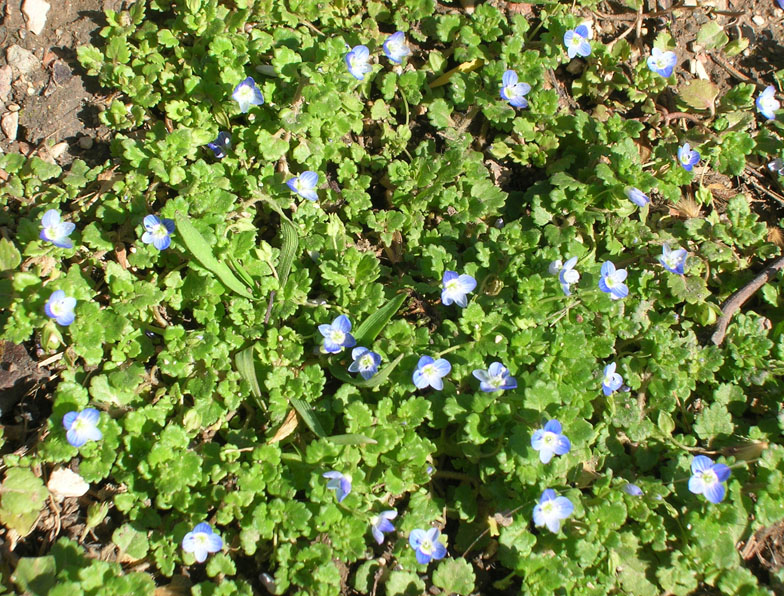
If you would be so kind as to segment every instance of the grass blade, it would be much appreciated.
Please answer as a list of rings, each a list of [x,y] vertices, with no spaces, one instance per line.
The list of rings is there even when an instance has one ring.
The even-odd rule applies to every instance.
[[[246,298],[252,298],[250,290],[236,277],[228,266],[216,259],[209,244],[187,218],[178,213],[176,217],[176,228],[186,247],[201,265],[215,275],[225,287]]]
[[[399,309],[407,297],[407,294],[398,294],[379,310],[368,317],[356,330],[354,336],[359,346],[369,346],[378,335],[383,328]]]
[[[289,398],[290,404],[291,404],[305,423],[315,435],[321,438],[325,437],[326,435],[325,431],[316,417],[314,409],[304,401],[297,398]]]

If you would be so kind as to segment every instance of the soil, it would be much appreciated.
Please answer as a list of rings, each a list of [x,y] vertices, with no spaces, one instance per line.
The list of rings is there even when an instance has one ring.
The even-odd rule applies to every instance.
[[[108,159],[110,131],[100,123],[98,115],[107,103],[108,91],[100,89],[95,78],[88,77],[75,56],[79,45],[102,42],[98,32],[106,25],[104,10],[123,11],[131,0],[52,0],[43,31],[38,35],[27,30],[22,12],[23,0],[0,0],[0,119],[18,113],[18,129],[13,136],[0,131],[0,153],[19,152],[65,166],[78,158],[95,165]],[[659,31],[669,29],[677,45],[679,78],[706,76],[723,91],[743,81],[756,85],[759,90],[774,82],[774,72],[784,69],[784,11],[778,8],[775,1],[709,0],[714,9],[692,7],[696,0],[677,0],[690,8],[673,16],[671,0],[645,1],[641,17],[622,2],[605,0],[594,13],[585,11],[583,15],[593,21],[597,39],[606,45],[623,36],[638,52],[646,51]],[[0,415],[6,442],[3,453],[33,448],[48,416],[50,384],[49,364],[32,343],[22,347],[0,341]],[[766,163],[750,163],[741,177],[728,177],[709,172],[704,179],[720,202],[739,192],[745,193],[771,228],[778,228],[784,213],[784,195],[778,181],[767,170]],[[43,513],[36,531],[18,544],[14,554],[6,542],[0,557],[45,555],[59,534],[77,538],[83,533],[83,512],[96,495],[92,493],[80,499],[68,499]],[[739,548],[750,569],[769,585],[784,562],[784,520],[760,530]],[[750,47],[733,58],[695,46],[698,31],[710,18],[719,22],[731,39],[748,38]],[[84,542],[89,556],[111,559],[116,556],[110,540],[111,520]],[[479,593],[492,593],[496,575],[491,554],[472,553],[481,584]],[[511,14],[521,13],[534,20],[541,7],[535,4],[487,0]],[[437,2],[438,12],[470,10],[475,0]],[[559,88],[568,104],[576,103],[569,95],[569,76],[562,67],[557,74]],[[691,126],[685,119],[678,125]]]
[[[109,130],[99,123],[98,114],[105,103],[106,93],[102,93],[95,78],[87,77],[76,57],[76,48],[85,44],[100,43],[99,31],[106,23],[104,10],[122,10],[128,2],[121,0],[54,0],[46,18],[46,24],[40,36],[28,31],[22,11],[23,0],[0,0],[0,50],[0,75],[10,67],[11,75],[10,89],[3,84],[3,76],[0,76],[0,114],[18,112],[18,129],[15,139],[0,133],[0,149],[3,153],[16,152],[30,156],[36,155],[50,162],[66,165],[78,157],[93,165],[109,158],[108,146]],[[27,58],[23,63],[17,57],[21,55]],[[19,48],[33,54],[20,53]]]

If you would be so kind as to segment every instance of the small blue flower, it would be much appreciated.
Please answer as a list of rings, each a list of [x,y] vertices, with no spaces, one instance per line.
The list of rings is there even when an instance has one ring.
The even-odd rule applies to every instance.
[[[775,89],[772,85],[767,87],[764,91],[760,93],[756,99],[756,106],[758,110],[766,119],[771,120],[775,119],[775,111],[779,110],[781,106],[780,102],[775,99]]]
[[[612,362],[604,368],[603,375],[602,388],[605,396],[608,396],[622,387],[623,381],[621,375],[616,372],[616,363]]]
[[[632,202],[639,207],[644,207],[650,203],[650,198],[637,188],[633,187],[625,188],[625,193],[628,199]]]
[[[350,475],[345,475],[336,471],[330,471],[322,474],[323,477],[329,479],[326,489],[335,491],[338,502],[342,502],[351,491],[352,487],[352,479]]]
[[[41,223],[42,230],[39,237],[43,240],[48,241],[57,246],[63,248],[73,248],[73,242],[67,237],[75,230],[75,224],[70,222],[62,222],[60,219],[60,212],[54,209],[50,209],[45,212],[42,218]]]
[[[696,150],[692,150],[689,143],[686,143],[678,149],[678,161],[685,170],[692,171],[693,167],[700,161],[700,154]]]
[[[724,499],[726,491],[724,484],[731,474],[730,468],[724,464],[718,463],[714,463],[710,458],[700,455],[694,457],[691,466],[692,475],[689,480],[688,487],[690,491],[695,494],[703,494],[709,502],[716,504],[720,502]]]
[[[210,525],[205,522],[201,522],[194,527],[193,531],[187,533],[182,540],[182,547],[185,552],[189,553],[193,553],[197,562],[201,563],[205,561],[209,553],[219,552],[223,547],[223,541],[221,537],[213,531]]]
[[[625,269],[616,270],[613,262],[607,261],[602,265],[600,272],[601,276],[599,283],[599,288],[602,292],[611,294],[611,300],[618,300],[626,297],[629,292],[628,287],[623,283],[627,277],[627,273]]]
[[[447,306],[451,305],[453,302],[462,307],[467,307],[467,294],[475,289],[477,282],[472,276],[465,274],[458,275],[455,271],[448,270],[444,273],[442,281],[443,287],[441,295],[442,303]]]
[[[524,108],[528,107],[528,102],[524,96],[530,92],[531,87],[528,83],[522,82],[518,82],[518,76],[514,70],[508,70],[503,74],[502,81],[502,85],[500,91],[501,98],[509,102],[510,105],[516,108]]]
[[[163,220],[154,215],[146,215],[143,221],[145,231],[142,236],[142,242],[146,244],[152,244],[157,250],[165,250],[170,246],[171,242],[170,235],[175,231],[175,224],[173,220],[164,218]]]
[[[413,374],[412,380],[417,388],[423,389],[429,386],[437,390],[443,390],[443,385],[442,378],[451,372],[451,365],[446,359],[440,358],[436,360],[429,356],[422,356],[419,360],[416,369]]]
[[[574,269],[577,261],[577,257],[572,257],[565,262],[559,272],[559,281],[561,284],[562,290],[566,296],[571,295],[570,286],[578,282],[580,278],[579,272]]]
[[[766,165],[770,171],[779,175],[780,176],[784,175],[784,161],[780,158],[776,158]]]
[[[572,30],[568,30],[565,34],[563,40],[567,50],[568,57],[571,59],[578,55],[586,58],[591,52],[591,47],[589,41],[591,34],[587,26],[583,24]]]
[[[235,88],[232,94],[232,98],[237,102],[242,113],[247,113],[252,105],[261,105],[265,102],[262,93],[252,77],[248,77],[238,84]]]
[[[784,9],[784,0],[777,0],[777,2],[780,8]]]
[[[406,44],[405,34],[401,31],[398,31],[388,37],[383,44],[383,50],[388,59],[396,64],[400,64],[403,58],[411,54],[410,48]]]
[[[356,345],[356,340],[350,333],[352,326],[349,318],[345,315],[340,315],[329,325],[325,324],[319,325],[318,329],[324,338],[323,349],[324,353],[339,353],[345,348],[349,348]]]
[[[57,290],[52,293],[45,306],[45,311],[46,315],[55,320],[59,325],[68,326],[75,320],[75,316],[74,309],[77,302],[75,298],[66,296],[64,290]]]
[[[662,249],[662,254],[659,258],[660,262],[666,270],[672,273],[683,275],[688,252],[684,249],[670,250],[669,244],[664,243]]]
[[[67,432],[66,436],[68,443],[77,448],[82,446],[89,441],[97,441],[102,439],[102,433],[97,427],[100,417],[99,411],[93,408],[86,408],[80,412],[72,411],[65,414],[62,421],[63,425]]]
[[[570,451],[571,447],[570,441],[562,432],[562,427],[559,421],[555,420],[549,420],[542,429],[537,429],[533,434],[531,438],[531,445],[533,449],[539,452],[540,461],[544,464],[549,463],[554,455],[564,455]]]
[[[438,528],[432,528],[427,531],[420,529],[416,529],[411,532],[409,536],[409,544],[415,550],[417,562],[421,564],[427,564],[432,560],[440,560],[446,555],[447,551],[446,547],[439,541],[440,531]]]
[[[557,496],[557,493],[551,489],[546,489],[542,494],[538,504],[534,507],[533,514],[533,519],[536,526],[546,526],[553,533],[559,532],[561,521],[569,517],[573,511],[574,507],[568,498]]]
[[[353,362],[348,368],[349,372],[359,372],[363,379],[367,380],[375,375],[382,360],[380,355],[364,347],[357,347],[352,350],[352,356]]]
[[[557,259],[551,262],[548,267],[548,272],[552,275],[558,275],[563,267],[563,263],[561,259]]]
[[[368,63],[369,57],[369,51],[367,47],[363,45],[358,45],[346,54],[345,59],[349,72],[352,76],[358,80],[364,80],[364,76],[372,70],[372,66]]]
[[[391,521],[397,517],[397,512],[394,510],[381,511],[377,516],[374,516],[371,520],[371,531],[374,538],[379,545],[383,544],[385,538],[384,533],[394,532],[395,528]]]
[[[515,378],[511,376],[509,371],[501,362],[493,362],[487,371],[480,369],[474,370],[472,375],[480,381],[480,390],[484,392],[490,392],[514,389],[518,386]]]
[[[217,159],[223,159],[227,154],[228,149],[231,147],[231,135],[227,132],[221,131],[213,142],[207,143],[207,147],[212,150]]]
[[[643,496],[643,492],[641,488],[635,484],[631,483],[626,483],[623,488],[623,491],[631,496],[636,497]]]
[[[647,60],[648,67],[651,71],[656,73],[665,78],[669,77],[672,75],[674,68],[677,63],[677,55],[672,51],[663,51],[658,48],[653,48],[651,55]]]
[[[318,200],[317,188],[319,180],[318,173],[311,171],[305,171],[297,177],[289,180],[286,183],[291,190],[301,197],[314,202]]]

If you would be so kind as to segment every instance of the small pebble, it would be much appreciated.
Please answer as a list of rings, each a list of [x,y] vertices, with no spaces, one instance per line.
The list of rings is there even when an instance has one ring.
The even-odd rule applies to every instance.
[[[0,120],[0,127],[10,142],[16,140],[18,130],[19,116],[19,112],[7,112]]]
[[[68,142],[61,142],[56,144],[48,150],[50,154],[54,159],[59,159],[65,152],[68,148]]]
[[[752,17],[752,22],[759,26],[763,26],[765,23],[765,18],[760,15],[756,15]]]
[[[92,148],[94,143],[93,139],[89,136],[81,136],[78,140],[79,147],[86,150]]]

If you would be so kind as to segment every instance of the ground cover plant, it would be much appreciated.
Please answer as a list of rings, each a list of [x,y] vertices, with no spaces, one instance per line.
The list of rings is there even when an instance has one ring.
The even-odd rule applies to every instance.
[[[766,558],[784,518],[781,377],[784,365],[779,219],[737,180],[748,176],[775,201],[784,167],[779,64],[771,63],[754,78],[724,88],[684,66],[704,51],[722,62],[745,51],[749,40],[728,26],[734,12],[708,9],[689,50],[670,34],[671,17],[693,9],[650,10],[642,5],[616,7],[620,33],[608,34],[597,5],[479,3],[471,10],[428,0],[358,1],[146,0],[108,17],[99,43],[78,48],[85,71],[114,93],[100,119],[113,130],[112,160],[96,166],[77,160],[66,170],[33,156],[4,155],[0,253],[3,340],[40,347],[42,361],[56,373],[38,413],[17,433],[4,432],[0,516],[8,562],[0,571],[5,589],[41,594],[191,594],[771,594],[781,589],[782,572]]]

